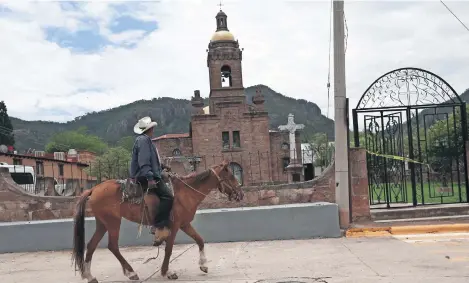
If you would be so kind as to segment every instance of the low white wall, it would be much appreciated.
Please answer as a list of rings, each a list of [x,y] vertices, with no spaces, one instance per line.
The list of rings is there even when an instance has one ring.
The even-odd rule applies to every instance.
[[[324,237],[341,237],[341,232],[339,228],[338,209],[337,204],[327,203],[308,203],[304,204],[298,204],[254,207],[219,209],[199,210],[192,224],[206,242],[224,242],[274,240],[301,239]],[[23,252],[61,250],[71,249],[73,237],[73,219],[68,219],[26,222],[8,222],[0,223],[0,253],[11,252]],[[138,225],[123,219],[119,242],[120,246],[129,246],[152,245],[152,236],[147,228],[143,227],[141,237],[137,239],[138,231]],[[86,235],[86,243],[90,239],[95,230],[95,218],[87,218],[85,227]],[[189,243],[194,242],[190,238],[179,230],[175,243]],[[107,233],[101,242],[100,247],[107,247]]]

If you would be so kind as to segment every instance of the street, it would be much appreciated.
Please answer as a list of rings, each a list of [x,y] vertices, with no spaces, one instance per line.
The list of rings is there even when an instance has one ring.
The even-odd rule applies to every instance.
[[[198,248],[194,245],[179,245],[174,248],[170,270],[177,271],[179,278],[176,282],[207,282],[264,283],[285,282],[298,283],[321,282],[331,283],[342,282],[400,282],[404,283],[433,282],[469,282],[469,234],[463,233],[411,235],[392,237],[349,238],[238,243],[206,244],[209,273],[204,275],[198,268]],[[87,282],[75,274],[71,262],[70,251],[11,254],[0,254],[0,275],[3,282],[32,282],[36,283],[57,282],[72,283]],[[123,255],[133,267],[143,281],[160,267],[165,248],[160,248],[159,258],[144,264],[147,259],[156,255],[157,249],[152,247],[130,247],[120,249]],[[101,282],[131,282],[126,279],[118,262],[108,250],[102,249],[95,252],[91,270],[93,275]],[[144,282],[158,282],[167,281],[158,273]]]

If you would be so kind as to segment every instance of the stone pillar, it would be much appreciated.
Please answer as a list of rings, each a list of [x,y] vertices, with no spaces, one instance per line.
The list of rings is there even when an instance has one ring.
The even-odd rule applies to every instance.
[[[278,127],[280,131],[289,131],[290,157],[290,164],[285,168],[289,173],[288,181],[291,183],[295,181],[302,181],[302,175],[303,166],[300,159],[298,161],[298,153],[296,147],[295,132],[304,128],[304,124],[294,124],[294,116],[291,112],[288,116],[288,122],[286,125],[282,125]],[[294,177],[299,175],[299,179],[295,180]],[[299,150],[301,151],[301,147]]]
[[[200,95],[200,91],[199,90],[195,90],[194,93],[194,95],[191,100],[191,103],[193,107],[193,112],[192,110],[193,115],[199,115],[204,114],[203,107],[204,107],[204,103],[203,100]]]
[[[352,222],[363,221],[367,221],[371,220],[370,204],[369,199],[369,193],[368,178],[366,156],[366,150],[362,148],[350,148],[349,153],[351,180],[351,204]]]
[[[261,92],[260,88],[257,88],[256,90],[256,94],[252,97],[252,101],[255,106],[255,109],[258,111],[264,111],[264,103],[265,101],[264,96]]]

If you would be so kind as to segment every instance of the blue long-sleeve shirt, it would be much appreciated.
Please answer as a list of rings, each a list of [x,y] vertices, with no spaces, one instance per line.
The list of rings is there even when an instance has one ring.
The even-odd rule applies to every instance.
[[[136,140],[135,140],[132,152],[132,158],[130,168],[130,178],[146,177],[147,179],[152,180],[156,177],[157,178],[161,178],[161,165],[160,161],[158,157],[157,150],[155,146],[152,142],[150,137],[144,134],[137,136]]]

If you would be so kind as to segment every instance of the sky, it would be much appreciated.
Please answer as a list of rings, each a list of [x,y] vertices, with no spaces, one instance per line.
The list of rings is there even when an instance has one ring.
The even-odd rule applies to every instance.
[[[0,99],[5,101],[10,116],[31,120],[67,121],[89,112],[108,109],[142,99],[165,97],[190,99],[195,89],[199,89],[205,98],[209,92],[206,51],[210,39],[216,28],[215,16],[219,9],[217,0],[177,0],[114,2],[101,0],[86,2],[3,0],[0,4]],[[346,67],[347,96],[352,108],[356,105],[362,94],[373,81],[388,71],[403,67],[418,67],[436,73],[448,82],[460,93],[469,88],[469,33],[439,1],[350,1],[345,2],[345,12],[347,32]],[[326,85],[329,69],[330,1],[295,0],[224,0],[222,8],[228,16],[228,27],[244,49],[242,66],[244,86],[263,84],[289,97],[300,98],[316,103],[325,115],[333,118],[333,88],[331,87],[329,105]],[[461,20],[469,26],[469,1],[444,1]]]

